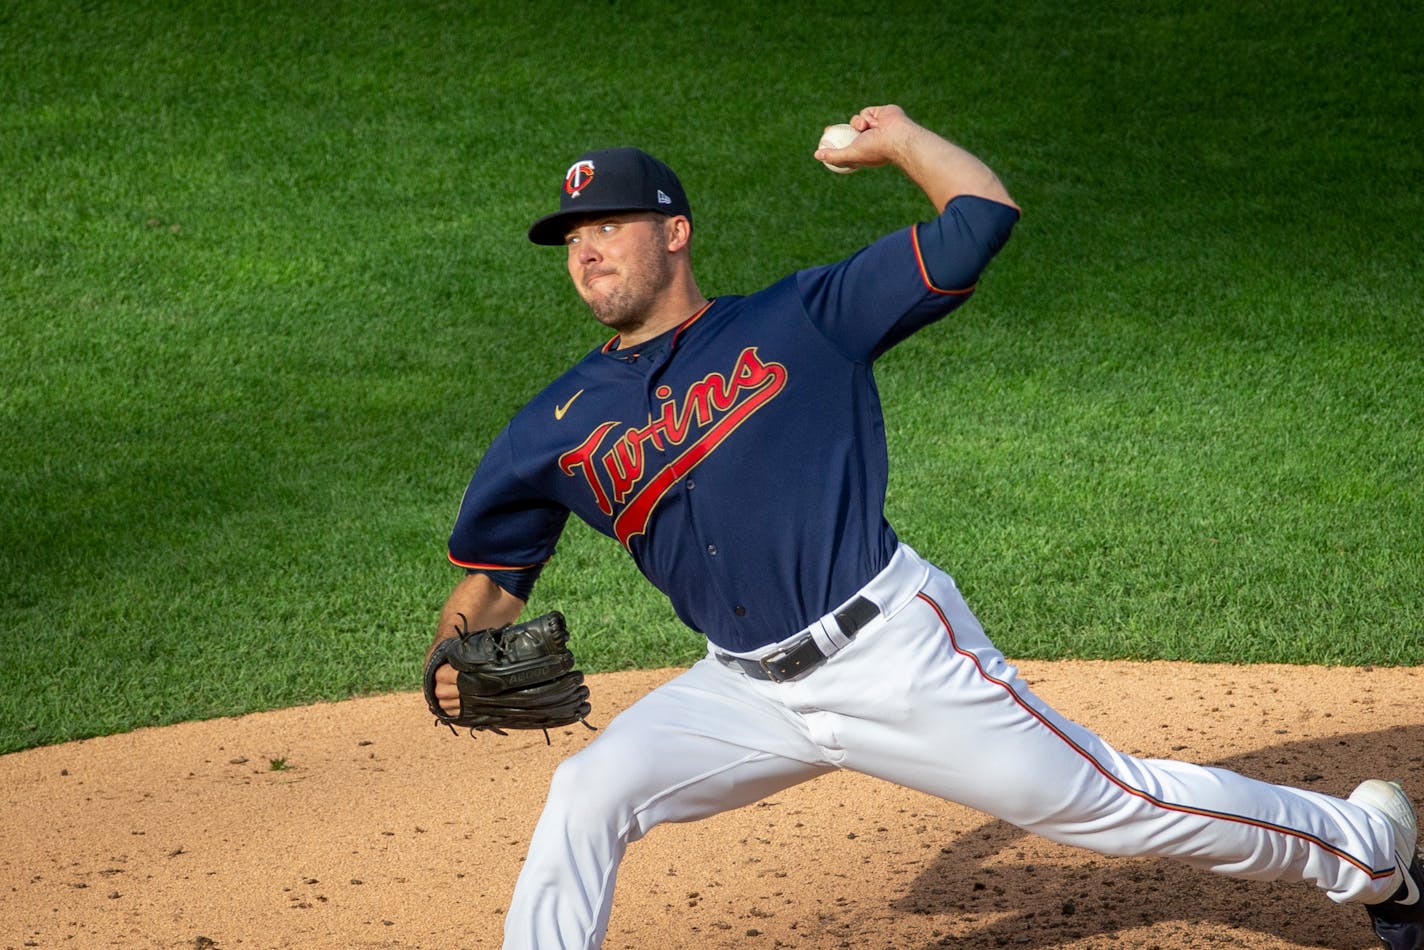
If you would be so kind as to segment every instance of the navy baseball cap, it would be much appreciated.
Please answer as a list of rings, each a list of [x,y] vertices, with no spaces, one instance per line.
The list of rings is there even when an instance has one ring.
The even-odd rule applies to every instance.
[[[559,210],[536,220],[528,231],[529,239],[535,244],[552,246],[563,245],[571,219],[589,214],[631,211],[654,211],[671,216],[682,215],[691,219],[690,206],[678,177],[667,165],[640,149],[628,147],[590,151],[579,157],[569,168],[563,180]]]

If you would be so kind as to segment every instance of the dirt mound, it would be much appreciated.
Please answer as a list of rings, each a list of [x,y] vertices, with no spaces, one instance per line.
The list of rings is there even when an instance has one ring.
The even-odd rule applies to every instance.
[[[597,735],[580,727],[557,731],[549,748],[541,733],[467,738],[434,728],[417,694],[400,694],[136,732],[0,757],[0,782],[7,805],[0,823],[0,947],[269,948],[486,948],[499,946],[502,915],[555,764]],[[622,872],[606,948],[1124,948],[1362,948],[1375,946],[1361,909],[1335,906],[1309,886],[1246,884],[1152,860],[1107,858],[1048,843],[971,810],[862,776],[840,772],[703,823],[662,827],[631,848]],[[1401,778],[1416,797],[1424,792],[1424,670],[1205,666],[1163,663],[1021,662],[1018,668],[1041,696],[1128,752],[1221,765],[1261,778],[1343,795],[1366,776]],[[591,676],[596,722],[605,720],[676,670]]]

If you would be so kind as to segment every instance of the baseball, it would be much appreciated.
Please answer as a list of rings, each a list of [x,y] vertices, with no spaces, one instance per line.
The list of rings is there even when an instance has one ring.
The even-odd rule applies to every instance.
[[[817,148],[843,148],[852,142],[859,134],[850,124],[841,123],[825,128]],[[855,167],[838,165],[827,162],[821,162],[830,171],[840,174],[846,174],[856,171]]]

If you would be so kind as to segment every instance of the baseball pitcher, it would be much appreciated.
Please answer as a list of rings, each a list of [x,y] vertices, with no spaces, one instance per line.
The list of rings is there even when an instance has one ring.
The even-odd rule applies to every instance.
[[[830,264],[805,268],[747,296],[703,296],[690,262],[695,220],[685,191],[671,168],[637,148],[602,149],[581,154],[562,172],[558,208],[528,229],[535,245],[563,246],[569,278],[592,313],[613,335],[530,401],[487,448],[464,495],[449,541],[449,559],[466,571],[444,608],[425,671],[428,700],[440,719],[475,729],[537,728],[582,721],[591,708],[559,615],[515,624],[571,512],[620,545],[708,646],[705,658],[607,723],[585,748],[558,766],[507,913],[504,945],[515,950],[598,947],[608,924],[617,868],[626,848],[660,822],[694,820],[747,804],[836,769],[852,769],[966,805],[1043,836],[1108,854],[1165,856],[1239,878],[1313,882],[1333,900],[1363,904],[1379,938],[1392,950],[1424,950],[1424,907],[1414,805],[1396,783],[1368,779],[1347,799],[1264,783],[1223,770],[1127,755],[1040,701],[988,638],[949,574],[917,553],[885,519],[888,453],[874,364],[885,351],[967,303],[1021,212],[986,164],[891,105],[863,108],[814,158],[843,171],[893,165],[925,193],[934,213]],[[767,213],[795,224],[790,207]]]

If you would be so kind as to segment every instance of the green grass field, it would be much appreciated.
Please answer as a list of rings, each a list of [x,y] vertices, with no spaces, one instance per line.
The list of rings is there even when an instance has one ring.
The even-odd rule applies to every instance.
[[[891,518],[905,539],[952,571],[1008,655],[1347,664],[1424,664],[1424,297],[1419,234],[1424,211],[1424,12],[1406,5],[1307,3],[975,4],[929,13],[930,4],[578,3],[47,3],[0,7],[0,752],[154,724],[413,687],[435,613],[458,574],[444,560],[444,536],[480,451],[516,408],[603,337],[566,282],[560,253],[527,245],[523,228],[553,206],[564,167],[584,148],[637,143],[678,168],[696,209],[698,275],[706,293],[742,293],[930,214],[922,195],[891,170],[832,177],[809,157],[821,126],[890,100],[990,162],[1026,212],[972,304],[889,354],[879,366],[892,450]],[[704,647],[641,582],[617,546],[573,526],[530,605],[566,611],[589,670],[684,664]]]

